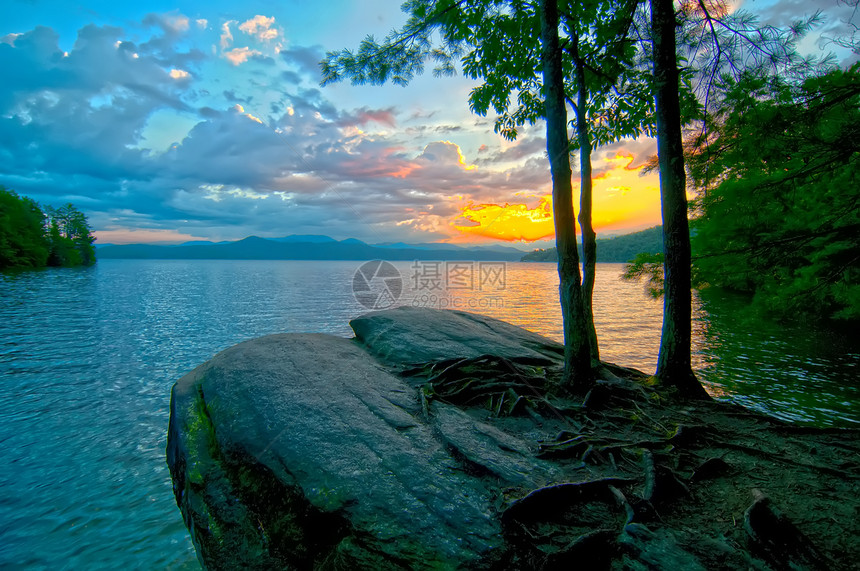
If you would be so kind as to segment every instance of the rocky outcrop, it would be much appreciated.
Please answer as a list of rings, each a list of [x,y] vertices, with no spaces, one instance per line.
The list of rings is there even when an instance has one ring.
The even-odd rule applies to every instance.
[[[809,449],[809,434],[781,433],[784,427],[715,403],[687,403],[669,408],[647,387],[613,375],[584,400],[566,396],[556,385],[562,352],[559,344],[500,321],[460,312],[404,308],[369,314],[353,321],[354,340],[315,334],[272,335],[233,346],[179,380],[173,388],[167,454],[176,499],[205,569],[551,569],[578,564],[591,568],[707,568],[715,565],[761,568],[780,564],[780,541],[810,541],[795,560],[836,565],[857,555],[849,541],[821,551],[810,546],[820,535],[808,525],[803,536],[787,518],[796,511],[779,512],[780,533],[767,533],[771,522],[758,507],[743,519],[755,483],[737,477],[768,450],[724,437],[725,427],[747,424],[774,438],[773,450]],[[816,463],[794,463],[791,482],[818,479],[840,461],[818,434]],[[815,489],[818,498],[856,492],[857,467]],[[831,511],[832,517],[846,516],[847,534],[858,527],[849,517],[858,502]],[[856,434],[826,433],[849,448]],[[726,508],[715,508],[709,497],[720,497]],[[755,477],[776,477],[762,467]],[[775,492],[774,501],[792,498]]]
[[[294,566],[300,568],[339,562],[350,568],[402,568],[488,565],[504,551],[501,527],[497,514],[499,484],[539,487],[561,476],[552,464],[533,458],[534,445],[476,419],[454,406],[434,402],[432,413],[426,415],[420,394],[407,380],[387,370],[384,363],[417,365],[439,359],[445,355],[470,356],[491,350],[494,342],[505,348],[504,354],[516,358],[516,328],[502,322],[470,315],[408,309],[378,313],[356,320],[356,328],[372,338],[359,341],[317,334],[282,334],[252,340],[228,349],[180,380],[173,389],[168,454],[176,496],[202,561],[211,568]],[[556,345],[535,335],[526,334],[520,356],[549,365]],[[460,331],[455,341],[437,333],[432,344],[419,345],[421,335],[438,325],[440,331]],[[396,335],[414,326],[402,352],[395,352]],[[482,469],[494,484],[473,474]],[[373,354],[387,357],[382,364]]]
[[[489,354],[517,362],[546,365],[559,364],[563,358],[563,347],[559,344],[541,336],[505,322],[466,312],[432,310],[404,306],[394,310],[373,312],[353,320],[350,324],[355,333],[356,339],[369,352],[389,366],[416,366],[450,359],[473,358]]]

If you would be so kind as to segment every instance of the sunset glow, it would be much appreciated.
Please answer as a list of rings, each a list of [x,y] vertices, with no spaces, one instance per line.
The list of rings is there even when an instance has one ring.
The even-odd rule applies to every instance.
[[[642,175],[643,166],[634,166],[635,156],[628,152],[616,152],[594,161],[593,192],[593,224],[597,232],[613,232],[626,227],[647,227],[660,223],[659,182],[656,172]],[[540,197],[539,205],[532,207],[523,203],[484,203],[477,205],[469,203],[461,208],[461,212],[451,225],[462,235],[508,241],[519,241],[530,242],[555,237],[551,193]],[[579,182],[574,174],[574,190],[575,212],[579,213]]]
[[[552,199],[550,194],[541,198],[538,206],[530,209],[526,204],[483,204],[476,206],[469,204],[463,208],[461,218],[475,225],[453,224],[459,232],[495,239],[509,241],[534,241],[548,238],[554,236],[554,226],[552,211]]]

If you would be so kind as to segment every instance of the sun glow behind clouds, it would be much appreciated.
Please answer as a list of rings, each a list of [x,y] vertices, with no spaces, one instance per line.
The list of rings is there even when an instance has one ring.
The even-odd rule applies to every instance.
[[[633,166],[635,159],[632,154],[620,152],[593,160],[596,173],[593,177],[593,224],[596,231],[612,231],[630,227],[641,228],[660,223],[659,180],[655,173],[642,174],[643,166]],[[503,204],[484,203],[476,206],[471,202],[461,208],[461,212],[451,224],[463,239],[466,235],[508,241],[521,241],[530,242],[555,237],[551,193],[541,197],[538,206],[532,207],[525,203]],[[579,181],[574,177],[574,194],[575,212],[579,212]],[[577,226],[578,233],[582,230]]]
[[[476,207],[471,203],[463,208],[461,218],[475,225],[454,224],[455,228],[462,233],[508,241],[534,241],[548,238],[554,236],[554,227],[551,194],[541,198],[538,207],[530,208],[525,204],[481,204]]]

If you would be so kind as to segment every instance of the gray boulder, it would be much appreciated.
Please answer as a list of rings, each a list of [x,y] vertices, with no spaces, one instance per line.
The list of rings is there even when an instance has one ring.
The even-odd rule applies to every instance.
[[[210,569],[257,568],[485,568],[497,565],[504,546],[498,507],[502,486],[540,487],[560,475],[555,467],[534,457],[535,446],[444,403],[421,404],[420,392],[386,368],[385,363],[397,365],[453,355],[472,355],[491,351],[497,341],[507,357],[517,358],[517,334],[522,338],[519,356],[537,360],[550,346],[546,340],[497,321],[462,313],[409,310],[376,314],[356,320],[357,330],[372,336],[359,341],[318,334],[281,334],[248,341],[226,350],[179,380],[173,389],[167,453],[176,498],[203,565]],[[416,322],[461,334],[448,343],[437,334],[435,343],[422,350],[416,337],[406,340],[403,353],[395,351],[397,331],[406,331]],[[388,316],[404,316],[403,322]]]
[[[369,313],[350,322],[358,342],[364,345],[368,351],[390,366],[415,366],[430,362],[460,358],[473,358],[487,354],[505,358],[515,362],[549,365],[560,364],[563,359],[563,346],[544,337],[505,322],[487,317],[459,311],[443,311],[405,306],[390,310]]]

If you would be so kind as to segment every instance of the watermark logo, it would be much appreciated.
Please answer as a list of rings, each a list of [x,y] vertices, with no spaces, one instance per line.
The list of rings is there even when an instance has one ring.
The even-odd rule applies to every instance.
[[[403,279],[398,269],[392,264],[386,261],[374,260],[362,264],[356,271],[353,277],[352,291],[356,301],[367,309],[376,310],[388,309],[398,302],[402,294],[403,288]]]
[[[410,265],[411,275],[408,281],[394,265],[386,261],[378,260],[364,263],[356,271],[353,278],[353,295],[364,308],[376,310],[387,309],[397,304],[444,309],[485,309],[504,306],[504,299],[496,294],[507,288],[506,262],[439,261],[415,261]]]
[[[434,261],[415,261],[412,265],[412,291],[444,291],[459,290],[482,291],[499,291],[506,289],[506,262],[483,262],[453,261],[446,262]]]

